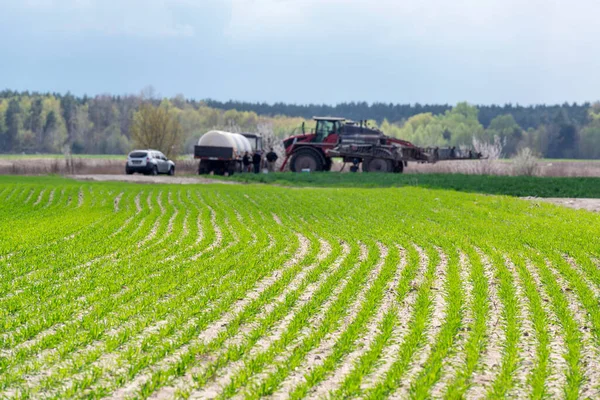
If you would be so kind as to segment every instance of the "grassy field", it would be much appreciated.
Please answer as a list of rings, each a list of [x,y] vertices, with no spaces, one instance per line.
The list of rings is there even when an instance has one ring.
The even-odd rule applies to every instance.
[[[287,186],[312,187],[357,187],[370,188],[393,187],[404,187],[408,186],[437,189],[445,189],[468,192],[508,195],[513,196],[600,198],[600,178],[588,177],[569,178],[561,177],[488,176],[482,175],[447,174],[401,174],[331,173],[327,172],[319,173],[287,173],[255,174],[237,174],[230,177],[213,177],[217,179],[230,180],[247,183],[266,183]]]
[[[598,398],[600,394],[600,215],[510,198],[406,186],[398,188],[286,188],[264,185],[146,185],[80,182],[58,178],[0,177],[0,398],[255,398],[271,395],[275,398],[433,398]]]

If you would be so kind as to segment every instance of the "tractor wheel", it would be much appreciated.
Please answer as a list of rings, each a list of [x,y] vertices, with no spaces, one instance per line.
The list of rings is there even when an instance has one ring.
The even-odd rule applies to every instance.
[[[323,162],[321,158],[315,151],[307,149],[303,149],[296,152],[292,157],[290,164],[290,169],[294,172],[302,172],[302,170],[307,169],[312,172],[319,171],[323,171]]]
[[[363,172],[392,172],[394,168],[393,167],[393,163],[390,159],[374,157],[375,158],[364,158],[362,166]],[[389,154],[384,152],[380,152],[380,156],[385,156]]]

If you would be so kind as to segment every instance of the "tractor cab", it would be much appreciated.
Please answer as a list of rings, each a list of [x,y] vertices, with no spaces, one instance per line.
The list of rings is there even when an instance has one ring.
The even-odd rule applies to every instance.
[[[240,134],[247,138],[251,145],[252,151],[254,152],[259,151],[257,152],[262,152],[263,150],[262,137],[260,134],[250,133],[242,133]]]
[[[345,118],[325,117],[312,117],[316,121],[315,136],[312,142],[319,143],[328,142],[336,142],[338,135],[342,133],[345,122]]]

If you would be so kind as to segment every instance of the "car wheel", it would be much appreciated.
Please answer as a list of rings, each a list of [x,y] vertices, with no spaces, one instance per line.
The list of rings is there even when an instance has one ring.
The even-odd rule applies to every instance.
[[[151,171],[151,175],[155,175],[154,176],[158,175],[158,169],[156,165],[154,166],[153,166]]]
[[[132,175],[133,173],[132,171],[127,168],[126,167],[126,171],[125,171],[127,175]]]
[[[175,167],[173,166],[171,166],[169,170],[168,175],[173,176],[175,173]]]

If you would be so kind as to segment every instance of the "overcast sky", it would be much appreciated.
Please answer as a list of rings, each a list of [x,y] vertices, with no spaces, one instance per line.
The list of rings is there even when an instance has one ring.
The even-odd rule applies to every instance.
[[[146,85],[153,85],[160,94],[170,96],[181,93],[187,97],[297,103],[336,103],[344,101],[378,101],[400,103],[454,103],[464,100],[479,104],[512,102],[521,104],[595,101],[600,99],[600,0],[199,0],[0,0],[0,88],[24,90],[71,92],[81,95],[138,93]]]

